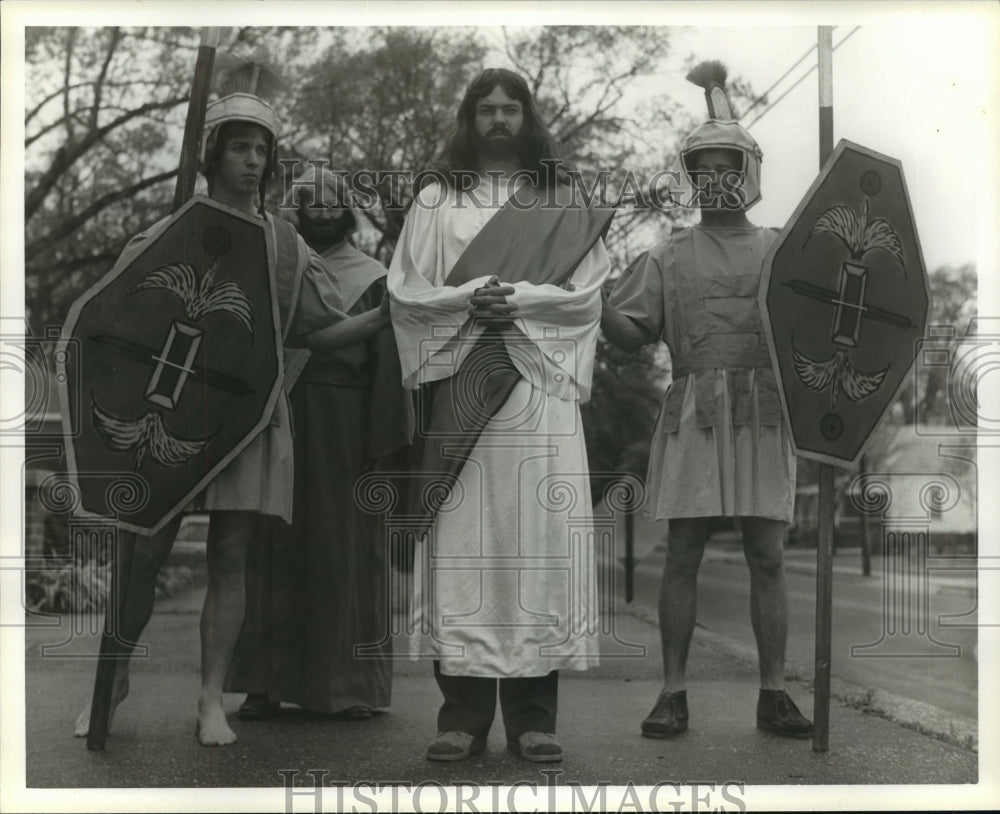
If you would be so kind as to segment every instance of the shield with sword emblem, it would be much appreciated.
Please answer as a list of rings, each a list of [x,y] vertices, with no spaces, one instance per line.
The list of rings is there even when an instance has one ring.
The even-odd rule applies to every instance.
[[[282,384],[281,344],[272,259],[272,235],[260,220],[196,195],[136,250],[127,250],[112,270],[73,305],[63,330],[65,352],[80,355],[60,379],[64,404],[80,404],[80,427],[66,427],[68,469],[79,490],[81,511],[117,517],[122,528],[152,535],[185,506],[267,425]],[[144,485],[145,498],[126,507],[110,505],[106,480],[92,475],[133,472]]]
[[[913,362],[918,340],[923,336],[928,310],[927,278],[902,170],[899,161],[842,140],[765,259],[759,295],[762,320],[797,455],[847,467],[856,464],[869,435],[896,397]]]

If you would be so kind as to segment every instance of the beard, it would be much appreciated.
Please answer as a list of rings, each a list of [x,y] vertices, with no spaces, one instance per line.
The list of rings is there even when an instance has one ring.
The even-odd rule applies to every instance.
[[[473,131],[474,145],[478,156],[492,160],[509,160],[515,158],[521,158],[525,155],[528,141],[524,126],[518,133],[512,136],[506,128],[491,129],[484,137],[477,131]]]
[[[346,211],[343,216],[337,220],[324,222],[314,220],[307,215],[304,209],[298,211],[299,231],[309,247],[317,251],[322,251],[343,241],[356,225],[354,215]]]

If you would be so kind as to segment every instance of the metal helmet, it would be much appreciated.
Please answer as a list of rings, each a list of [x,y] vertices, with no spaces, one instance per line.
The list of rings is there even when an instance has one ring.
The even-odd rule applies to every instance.
[[[221,126],[229,122],[246,122],[262,126],[271,136],[271,143],[264,178],[270,178],[274,171],[277,161],[277,143],[280,127],[279,119],[271,106],[257,96],[249,93],[232,93],[213,102],[206,107],[205,119],[200,157],[203,171],[207,173],[209,161],[215,150],[218,136]]]
[[[696,152],[705,149],[725,149],[738,151],[742,158],[741,170],[743,174],[742,192],[744,197],[744,208],[748,209],[761,199],[760,183],[762,152],[757,143],[736,120],[728,121],[709,120],[698,127],[684,139],[680,153],[681,168],[686,178],[693,188],[695,184],[690,175],[692,167],[691,159]]]
[[[679,156],[681,170],[684,178],[693,190],[696,185],[691,176],[692,165],[691,160],[697,151],[707,149],[724,149],[737,151],[742,157],[742,164],[744,209],[748,209],[761,199],[761,187],[760,183],[762,152],[756,141],[736,120],[726,90],[727,69],[719,61],[709,61],[698,64],[687,76],[688,80],[704,89],[710,119],[696,128],[683,141]]]

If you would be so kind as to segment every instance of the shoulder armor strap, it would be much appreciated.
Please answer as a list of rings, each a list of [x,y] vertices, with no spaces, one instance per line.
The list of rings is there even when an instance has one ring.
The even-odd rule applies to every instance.
[[[291,224],[281,218],[273,217],[271,220],[274,225],[276,261],[275,273],[278,303],[282,326],[282,336],[285,337],[294,319],[294,314],[298,300],[302,277],[305,263],[301,263],[297,232]]]

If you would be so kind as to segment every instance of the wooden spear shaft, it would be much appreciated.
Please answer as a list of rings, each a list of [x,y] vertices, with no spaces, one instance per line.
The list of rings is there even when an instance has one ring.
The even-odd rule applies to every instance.
[[[860,514],[861,551],[863,576],[867,577],[871,575],[871,551],[869,543],[869,513],[863,510]],[[867,455],[863,454],[860,459],[859,474],[863,477],[868,470]]]
[[[115,674],[120,664],[129,658],[134,644],[125,639],[122,632],[124,617],[127,610],[126,599],[136,540],[134,533],[118,531],[112,549],[111,582],[106,600],[105,626],[101,639],[98,664],[95,677],[86,746],[89,751],[104,750],[110,721]]]
[[[813,751],[822,752],[828,751],[829,731],[832,625],[832,559],[834,524],[834,470],[831,464],[821,463],[819,473],[816,612],[815,616],[816,636],[814,688],[814,718]],[[825,164],[833,149],[832,26],[820,26],[818,30],[819,88],[819,132],[820,168]]]
[[[193,194],[197,175],[205,116],[205,111],[210,90],[215,55],[220,36],[220,28],[216,27],[203,28],[196,62],[190,100],[187,113],[179,169],[172,210],[177,211]]]

